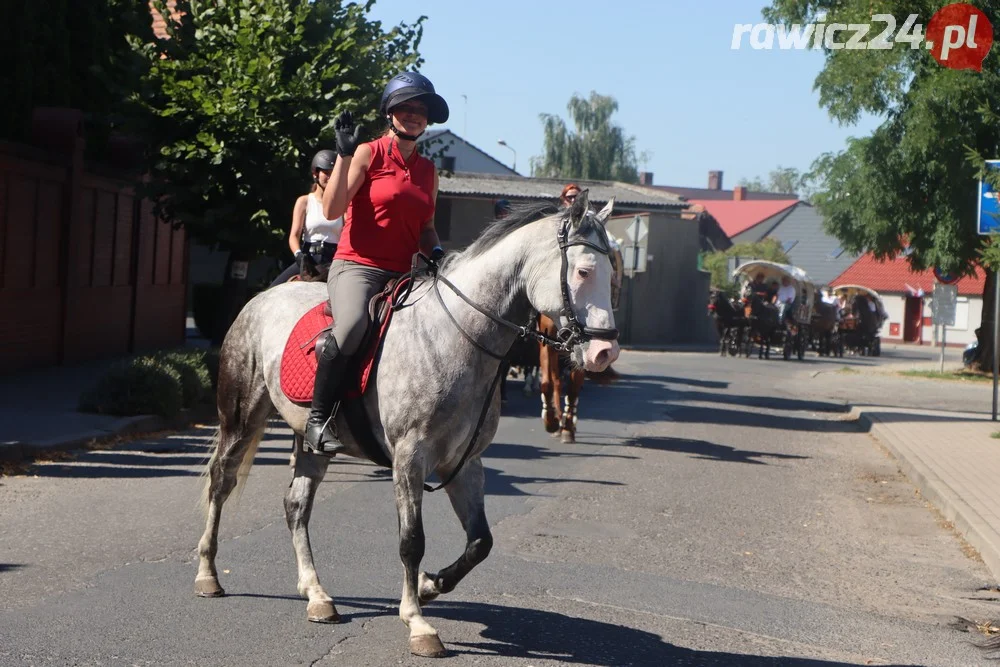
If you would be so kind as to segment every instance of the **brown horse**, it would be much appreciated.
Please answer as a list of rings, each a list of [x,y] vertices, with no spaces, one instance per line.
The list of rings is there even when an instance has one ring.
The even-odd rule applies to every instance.
[[[836,355],[835,337],[839,321],[837,305],[817,300],[811,317],[810,330],[812,336],[817,343],[817,351],[822,356]]]
[[[562,376],[559,353],[553,348],[540,343],[540,364],[542,409],[542,418],[547,432],[560,434],[562,442],[569,443],[575,442],[577,405],[579,396],[585,377],[583,368],[570,368],[565,398],[562,394]],[[555,338],[558,327],[550,318],[540,315],[538,322],[539,332]]]
[[[610,384],[620,376],[611,366],[599,373],[586,372],[581,368],[572,367],[566,368],[567,362],[551,347],[539,343],[539,372],[541,380],[542,417],[546,432],[560,434],[562,443],[575,443],[578,400],[584,381],[587,377],[600,384]],[[610,254],[612,266],[611,289],[613,310],[618,307],[623,276],[623,258],[621,252],[615,243]],[[537,323],[539,331],[551,337],[556,337],[558,326],[549,318],[541,314]],[[563,395],[563,370],[568,374],[565,397]]]

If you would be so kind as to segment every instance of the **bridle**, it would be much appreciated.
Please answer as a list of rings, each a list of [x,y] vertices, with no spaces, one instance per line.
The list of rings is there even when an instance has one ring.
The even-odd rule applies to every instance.
[[[611,250],[606,231],[602,227],[599,234],[600,246],[586,239],[569,242],[570,216],[566,216],[560,226],[558,237],[561,259],[560,283],[562,302],[560,314],[568,323],[557,331],[556,336],[561,345],[556,349],[567,350],[578,344],[594,339],[607,340],[616,340],[620,332],[615,328],[596,328],[588,327],[580,321],[572,307],[569,295],[569,288],[566,275],[568,270],[568,248],[580,245],[587,246],[610,258]]]
[[[558,330],[555,339],[524,325],[518,325],[498,315],[491,313],[470,299],[437,270],[437,266],[421,253],[414,255],[408,285],[392,303],[392,309],[403,307],[414,283],[418,260],[422,261],[433,275],[433,289],[441,306],[461,334],[475,347],[489,356],[501,362],[484,401],[474,432],[459,461],[446,478],[434,488],[424,483],[424,491],[431,492],[439,490],[449,484],[463,467],[474,449],[480,435],[497,387],[508,368],[505,362],[514,344],[503,354],[497,354],[480,343],[464,330],[447,307],[440,292],[439,283],[443,283],[467,304],[496,323],[514,331],[522,338],[531,338],[562,351],[570,351],[574,346],[593,339],[616,340],[619,332],[614,328],[587,328],[573,312],[566,275],[568,268],[568,248],[578,245],[585,245],[611,258],[605,229],[600,224],[599,245],[585,239],[570,241],[569,234],[572,215],[566,214],[561,221],[557,236],[561,257],[560,281],[562,302],[560,316],[568,323]]]
[[[427,258],[420,254],[414,257],[414,263],[411,271],[415,270],[418,256],[432,270],[434,277],[434,291],[440,303],[452,322],[462,335],[479,350],[496,359],[506,359],[506,354],[501,355],[490,350],[471,337],[459,324],[445,304],[438,286],[441,282],[471,307],[498,324],[516,332],[520,338],[531,338],[562,352],[568,352],[576,346],[594,339],[607,340],[616,340],[620,334],[617,328],[600,328],[588,327],[580,321],[573,309],[567,277],[569,263],[568,248],[575,246],[587,246],[610,258],[610,248],[605,230],[600,226],[599,243],[595,243],[585,238],[570,241],[571,216],[566,215],[560,223],[557,238],[561,256],[560,287],[562,302],[559,318],[567,323],[558,329],[554,338],[532,328],[531,323],[519,325],[485,309],[462,293],[452,282],[435,270]],[[400,301],[405,301],[405,294]]]

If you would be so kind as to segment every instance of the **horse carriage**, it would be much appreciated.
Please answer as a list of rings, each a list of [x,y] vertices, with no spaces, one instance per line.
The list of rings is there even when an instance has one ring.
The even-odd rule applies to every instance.
[[[803,359],[811,338],[810,330],[816,297],[816,286],[806,273],[799,267],[762,260],[754,260],[741,265],[732,273],[732,280],[739,283],[744,312],[747,323],[743,330],[741,345],[747,357],[751,355],[755,342],[758,346],[758,358],[770,358],[770,346],[780,346],[785,360],[795,355],[799,360]],[[795,290],[796,298],[783,314],[779,314],[779,307],[770,300],[777,289],[776,285],[786,280]],[[762,282],[756,282],[756,278],[762,278]]]
[[[832,288],[834,293],[845,297],[846,306],[842,311],[841,321],[839,325],[839,341],[841,357],[844,349],[865,356],[880,356],[881,351],[880,330],[887,317],[885,307],[881,297],[875,290],[859,285],[840,285]]]

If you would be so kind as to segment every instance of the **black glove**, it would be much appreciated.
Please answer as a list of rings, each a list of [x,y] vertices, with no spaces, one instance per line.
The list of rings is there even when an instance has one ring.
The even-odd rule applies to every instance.
[[[336,138],[336,146],[338,154],[343,157],[353,156],[358,146],[361,142],[360,138],[363,127],[361,124],[355,126],[353,120],[352,115],[350,111],[344,111],[334,120],[334,126]]]
[[[445,254],[444,250],[440,246],[436,246],[432,251],[428,259],[430,266],[436,270],[440,264],[441,260],[444,258]]]
[[[312,277],[318,275],[318,268],[314,259],[309,253],[301,252],[297,255],[296,259],[299,269],[300,277]]]

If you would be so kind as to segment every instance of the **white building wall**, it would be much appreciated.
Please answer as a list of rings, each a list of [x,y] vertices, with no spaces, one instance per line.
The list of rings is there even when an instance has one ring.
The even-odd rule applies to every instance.
[[[976,340],[975,329],[980,326],[982,319],[982,298],[978,296],[958,296],[955,325],[947,327],[946,340],[947,345],[965,345]],[[906,295],[881,293],[888,316],[880,332],[882,339],[902,341],[905,330],[905,317]],[[932,323],[923,326],[922,339],[923,344],[938,344],[936,328]],[[923,317],[929,321],[932,316],[931,295],[925,295],[923,302]],[[898,333],[892,334],[893,324],[898,325]]]
[[[945,338],[947,345],[958,344],[965,345],[976,340],[975,330],[982,323],[982,311],[983,305],[982,298],[978,296],[957,296],[955,326],[948,326]],[[940,342],[938,338],[939,333],[935,331],[936,327],[932,325],[925,327],[924,336],[924,341],[932,341],[936,344]],[[926,315],[931,318],[932,312],[930,308],[932,299],[927,298],[925,302]]]
[[[450,135],[446,135],[436,136],[426,140],[424,148],[433,156],[438,167],[442,169],[442,161],[439,157],[455,157],[454,171],[458,173],[479,173],[503,175],[519,175],[500,161],[493,159],[489,156]]]

